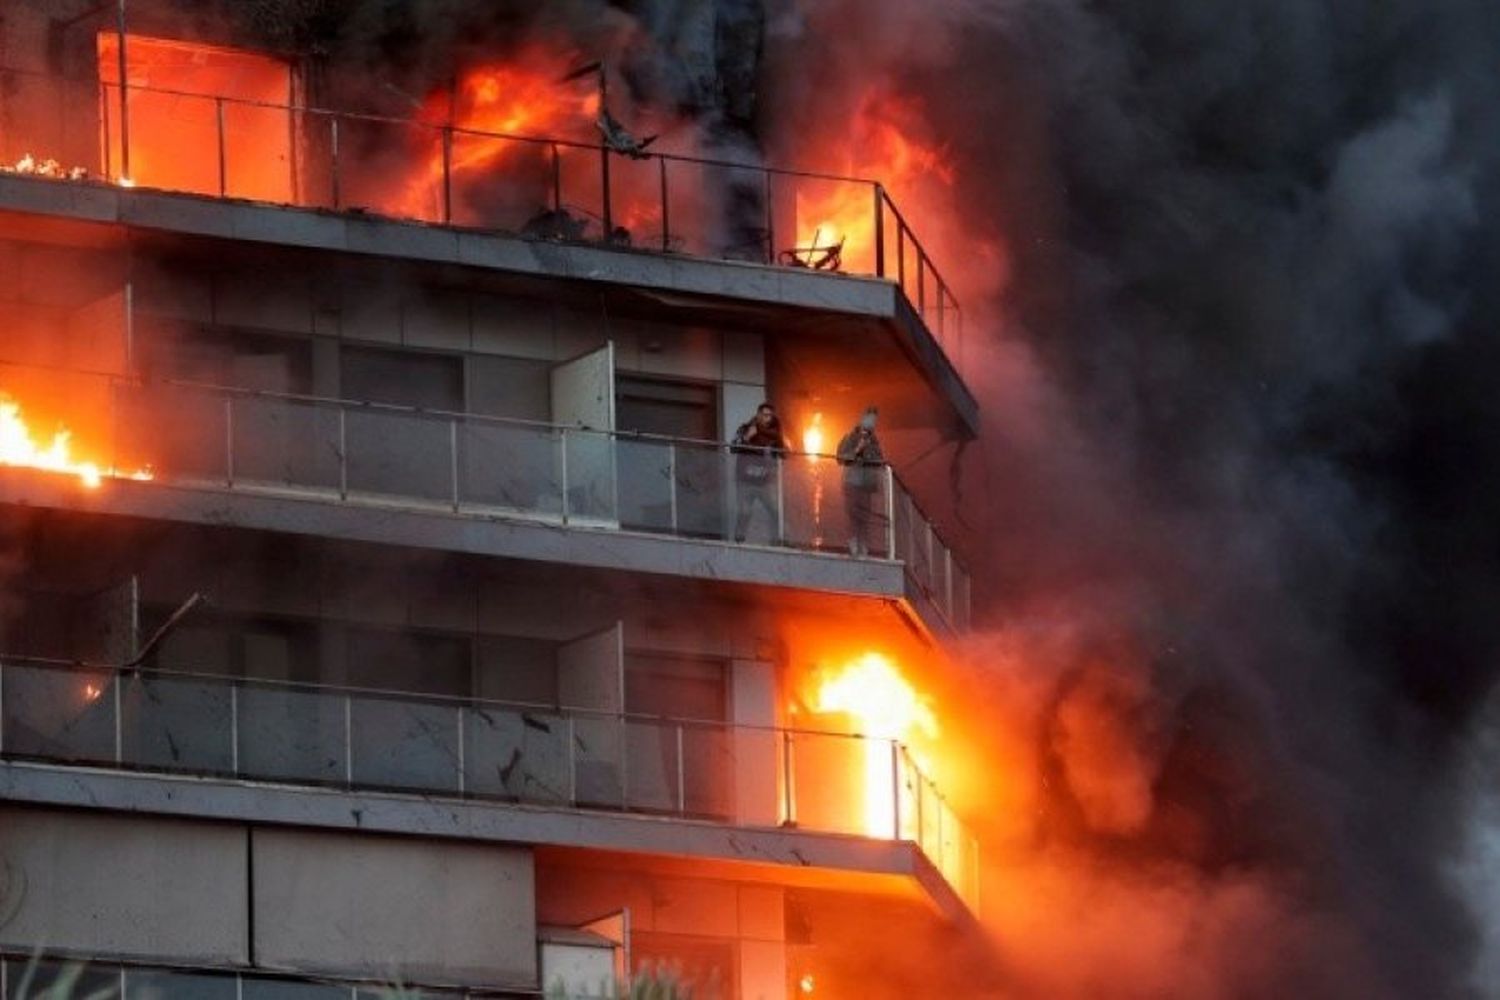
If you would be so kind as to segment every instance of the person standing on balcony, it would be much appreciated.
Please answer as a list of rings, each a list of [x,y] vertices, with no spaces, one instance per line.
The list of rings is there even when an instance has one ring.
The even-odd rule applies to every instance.
[[[879,410],[873,406],[866,409],[859,422],[839,443],[836,454],[839,462],[844,466],[843,483],[845,505],[850,527],[849,551],[852,556],[861,557],[870,555],[869,535],[883,478],[884,455],[875,431]]]
[[[780,543],[779,484],[777,480],[777,464],[789,449],[774,407],[770,402],[764,402],[757,409],[755,416],[737,429],[730,448],[736,457],[737,498],[734,536],[735,542],[743,542],[755,505],[764,507],[770,519],[772,541]]]

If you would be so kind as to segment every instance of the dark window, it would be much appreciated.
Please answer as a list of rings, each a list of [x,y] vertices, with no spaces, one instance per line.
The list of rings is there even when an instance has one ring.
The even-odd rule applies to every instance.
[[[344,346],[340,354],[341,381],[340,395],[346,399],[416,407],[426,409],[459,412],[464,409],[463,368],[462,358],[451,355]]]
[[[719,436],[716,408],[717,393],[713,385],[620,376],[617,380],[617,426],[619,430],[705,441],[717,441]]]
[[[280,393],[307,394],[312,390],[312,345],[308,339],[229,328],[167,328],[146,344],[144,366],[148,376],[158,379],[172,379]]]
[[[628,713],[679,719],[721,721],[727,718],[726,664],[720,660],[640,653],[628,653],[625,661],[626,709]]]
[[[152,654],[151,665],[161,669],[305,683],[329,682],[320,668],[318,624],[295,619],[204,613],[200,609],[184,619],[163,638]],[[152,604],[141,609],[142,642],[151,636],[167,621],[174,608]]]
[[[469,412],[492,416],[549,422],[551,415],[550,371],[552,366],[548,362],[517,358],[480,356],[470,359],[470,376],[468,406]]]
[[[618,489],[620,518],[627,528],[714,538],[723,534],[725,464],[715,444],[681,445],[671,449],[666,443],[648,439],[637,442],[625,438],[618,449]],[[617,379],[617,427],[622,431],[707,442],[719,440],[716,389],[711,385],[636,378]]]
[[[347,634],[347,678],[351,686],[393,691],[465,697],[470,696],[472,683],[472,640],[467,637],[410,631],[352,627]]]
[[[486,636],[477,639],[478,673],[477,696],[490,700],[536,705],[558,705],[557,643],[551,641],[503,636]]]

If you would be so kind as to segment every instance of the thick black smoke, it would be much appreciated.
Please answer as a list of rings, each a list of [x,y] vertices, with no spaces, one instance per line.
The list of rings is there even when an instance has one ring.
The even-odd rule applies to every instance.
[[[1001,374],[987,390],[990,445],[984,475],[970,469],[970,490],[992,489],[998,516],[988,522],[993,622],[1008,637],[1059,615],[1089,635],[1127,634],[1142,647],[1156,727],[1149,817],[1127,837],[1086,822],[1072,841],[1104,865],[1171,859],[1213,883],[1232,872],[1269,873],[1288,919],[1316,912],[1335,946],[1267,953],[1259,967],[1226,960],[1219,982],[1178,984],[1183,995],[1463,996],[1478,993],[1475,877],[1453,873],[1473,815],[1471,753],[1500,663],[1500,454],[1497,160],[1500,156],[1500,19],[1482,2],[1015,0],[933,5],[934,30],[950,30],[951,48],[915,52],[903,71],[955,144],[961,197],[1010,249],[1013,279],[1002,300],[1007,354],[1028,359],[1027,375]],[[1169,837],[1168,815],[1185,812],[1210,833],[1210,849]],[[1227,772],[1201,766],[1215,755],[1249,763]],[[1063,773],[1058,799],[1085,798]]]

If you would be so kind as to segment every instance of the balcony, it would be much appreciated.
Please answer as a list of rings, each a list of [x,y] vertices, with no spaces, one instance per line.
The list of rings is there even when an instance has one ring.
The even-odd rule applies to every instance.
[[[964,384],[964,313],[948,282],[898,206],[878,181],[654,151],[637,158],[577,138],[508,134],[433,122],[238,98],[219,93],[117,84],[109,78],[71,79],[0,66],[0,86],[27,95],[26,107],[86,108],[94,113],[38,116],[0,128],[0,160],[13,174],[22,157],[70,157],[54,184],[83,188],[169,192],[339,214],[366,221],[397,220],[475,234],[502,234],[563,248],[600,248],[616,254],[610,262],[578,256],[562,269],[570,276],[633,275],[646,285],[646,258],[759,265],[783,276],[820,282],[784,296],[789,304],[808,309],[820,301],[878,314],[902,330],[907,349],[955,399],[960,421],[972,434],[978,409]],[[368,232],[357,239],[325,234],[312,219],[275,224],[263,218],[215,227],[189,204],[139,214],[177,219],[189,232],[320,246],[374,249],[378,241]],[[769,284],[753,277],[699,275],[685,282],[667,282],[675,292],[733,289],[763,296]],[[830,275],[873,278],[898,292],[894,306],[820,280]],[[499,247],[468,247],[451,258],[528,268],[525,256]],[[389,239],[413,250],[430,242],[409,234]],[[101,202],[79,212],[96,222],[109,211]],[[65,177],[75,162],[82,180]],[[450,254],[417,253],[447,262]],[[23,172],[36,174],[35,158]]]
[[[896,741],[820,732],[646,717],[572,709],[228,677],[11,659],[0,664],[0,758],[358,792],[413,793],[428,797],[595,813],[622,813],[681,823],[837,836],[914,845],[970,913],[978,913],[978,843],[905,747]],[[633,833],[612,848],[650,851],[651,841]],[[793,847],[789,855],[808,865],[808,857]]]
[[[771,503],[749,504],[737,471],[746,457],[729,445],[388,405],[66,372],[67,398],[90,430],[87,454],[110,488],[38,494],[33,476],[0,496],[17,502],[97,505],[112,513],[170,517],[166,490],[261,500],[262,507],[238,509],[216,502],[184,518],[249,527],[476,550],[516,558],[574,561],[602,568],[743,580],[750,583],[838,590],[903,599],[929,630],[959,635],[970,628],[970,575],[889,465],[873,470],[873,488],[863,501],[865,555],[850,556],[851,523],[843,486],[845,469],[831,456],[791,453],[772,463],[773,479],[758,489]],[[345,511],[343,523],[308,513],[315,509]],[[473,527],[516,525],[475,538]],[[118,508],[106,504],[116,493],[126,498]],[[741,526],[741,504],[752,514]],[[560,543],[558,529],[575,544]]]

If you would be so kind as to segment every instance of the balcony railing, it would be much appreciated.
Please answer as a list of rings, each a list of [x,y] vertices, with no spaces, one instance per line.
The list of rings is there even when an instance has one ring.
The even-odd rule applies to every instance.
[[[226,968],[196,967],[62,957],[0,952],[0,995],[19,1000],[62,1000],[66,997],[81,997],[95,1000],[319,1000],[458,1000],[501,1000],[540,997],[536,989],[499,987],[484,989],[402,983],[398,990],[387,980],[340,981],[326,976],[302,976]],[[71,982],[72,990],[61,988]]]
[[[24,154],[64,160],[64,150],[88,150],[86,166],[94,178],[141,187],[364,214],[535,237],[878,277],[895,282],[957,368],[963,369],[963,313],[949,283],[880,181],[654,151],[638,159],[577,139],[493,132],[423,121],[142,86],[99,81],[71,79],[0,67],[0,89],[23,94],[29,107],[57,107],[33,135],[0,132],[0,164],[12,164]],[[131,125],[132,107],[141,118],[150,111],[172,126],[161,136]],[[278,134],[286,150],[274,155],[259,137]],[[97,137],[81,142],[79,133],[93,127]],[[828,253],[841,240],[841,253]]]
[[[407,792],[568,808],[625,811],[743,826],[788,828],[915,842],[972,910],[978,907],[978,848],[975,840],[903,745],[894,740],[351,688],[12,659],[0,663],[0,754],[6,757],[349,789]]]
[[[107,390],[107,446],[96,459],[101,466],[122,473],[148,469],[157,481],[199,488],[494,518],[519,518],[599,530],[614,530],[850,556],[852,538],[860,537],[865,558],[901,561],[908,576],[952,631],[966,631],[970,623],[970,576],[888,465],[869,469],[868,489],[848,500],[844,467],[832,456],[792,453],[770,461],[730,445],[397,406],[170,382],[135,382],[100,375]],[[745,481],[746,462],[770,466],[765,484]]]

